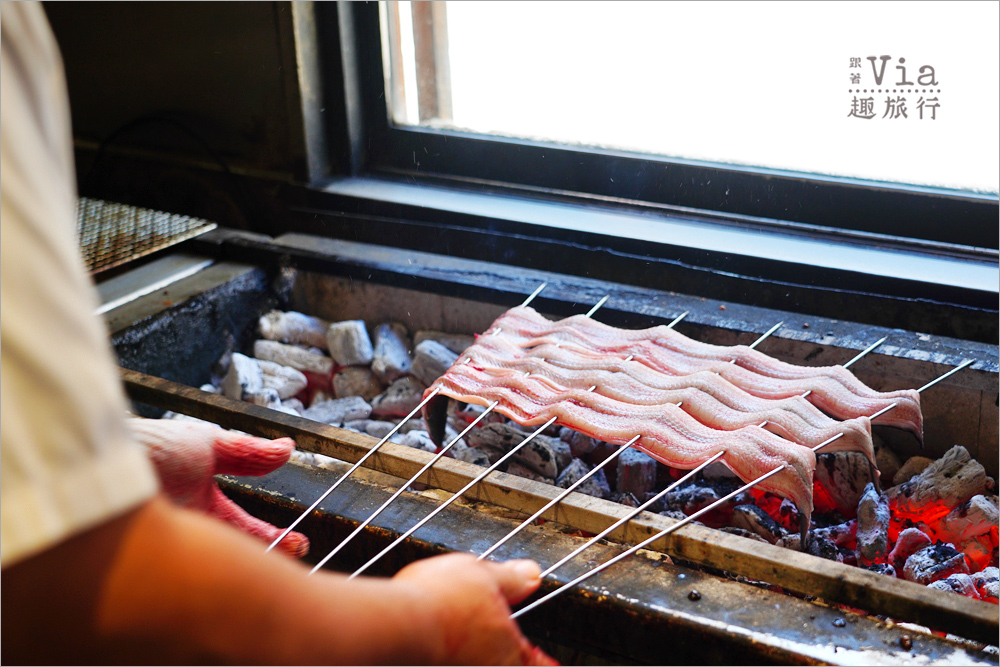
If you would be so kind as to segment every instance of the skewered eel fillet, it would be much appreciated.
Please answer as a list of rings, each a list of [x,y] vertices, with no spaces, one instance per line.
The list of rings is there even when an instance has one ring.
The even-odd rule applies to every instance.
[[[523,425],[538,426],[555,416],[558,423],[606,442],[623,445],[640,433],[635,446],[667,465],[690,470],[722,450],[726,452],[721,460],[744,480],[751,480],[781,466],[782,471],[762,483],[759,487],[795,502],[806,526],[812,510],[812,481],[816,461],[814,453],[808,448],[777,436],[757,426],[747,426],[731,431],[721,431],[707,427],[673,404],[651,405],[633,405],[578,388],[557,389],[549,382],[522,374],[493,375],[461,361],[454,365],[427,390],[440,387],[441,393],[425,406],[425,418],[433,438],[443,435],[447,397],[484,406],[499,400],[495,410]]]
[[[759,398],[745,392],[714,373],[702,371],[685,376],[668,376],[641,365],[587,351],[572,345],[557,346],[546,344],[525,350],[503,336],[483,336],[463,353],[461,361],[487,373],[498,377],[529,373],[541,382],[547,382],[557,391],[595,387],[595,392],[630,405],[656,405],[681,403],[682,409],[701,423],[711,428],[728,431],[765,422],[765,428],[793,442],[813,447],[843,432],[843,435],[824,449],[826,453],[841,451],[857,451],[864,454],[875,468],[874,453],[869,421],[865,416],[840,422],[825,415],[800,396],[774,401]]]
[[[896,407],[875,419],[873,423],[901,428],[910,432],[922,442],[922,418],[918,393],[914,390],[878,392],[868,387],[841,366],[815,367],[798,366],[779,361],[745,346],[724,347],[698,342],[664,326],[638,330],[624,330],[608,326],[585,316],[574,316],[555,322],[546,319],[529,307],[516,307],[501,315],[487,332],[501,330],[504,337],[527,349],[546,344],[564,345],[572,344],[593,352],[622,359],[631,355],[634,360],[662,373],[679,376],[705,371],[716,373],[748,393],[766,399],[786,399],[808,393],[808,400],[822,410],[839,419],[849,419],[873,414],[895,403]]]

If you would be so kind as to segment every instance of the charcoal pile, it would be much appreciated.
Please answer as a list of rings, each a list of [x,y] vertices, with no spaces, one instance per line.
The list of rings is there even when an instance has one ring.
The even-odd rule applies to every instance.
[[[903,461],[887,447],[875,448],[880,477],[863,454],[848,451],[819,455],[815,476],[813,520],[805,546],[801,544],[798,510],[792,502],[753,488],[700,518],[700,523],[738,535],[792,549],[986,601],[997,603],[998,508],[994,482],[962,446],[956,446],[936,462],[916,455]],[[475,339],[471,336],[432,331],[410,332],[400,323],[386,322],[371,328],[363,320],[329,322],[300,313],[273,311],[259,319],[259,338],[248,355],[233,351],[218,362],[216,381],[202,389],[382,439],[421,402],[425,389],[444,373]],[[505,463],[505,472],[566,488],[604,462],[619,448],[564,427],[551,426]],[[647,502],[686,472],[670,468],[637,450],[628,450],[593,476],[577,491],[634,507]],[[714,463],[684,485],[659,498],[647,509],[677,519],[687,517],[738,488],[742,484],[722,463]],[[453,446],[447,455],[482,467],[496,462],[531,431],[493,412]],[[433,452],[437,449],[421,419],[412,419],[389,438],[390,442]],[[447,421],[446,442],[452,442],[485,408],[452,402]],[[324,457],[297,453],[298,459],[322,465]]]

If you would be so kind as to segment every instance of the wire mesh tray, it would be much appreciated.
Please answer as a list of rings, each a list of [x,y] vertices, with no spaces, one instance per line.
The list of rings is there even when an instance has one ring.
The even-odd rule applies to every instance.
[[[141,208],[123,204],[81,197],[77,207],[77,232],[85,263],[91,273],[97,273],[123,264],[215,229],[217,225],[204,219]]]

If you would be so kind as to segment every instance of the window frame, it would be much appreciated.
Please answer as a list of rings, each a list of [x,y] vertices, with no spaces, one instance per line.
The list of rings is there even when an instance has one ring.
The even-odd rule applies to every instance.
[[[352,175],[437,184],[463,189],[647,211],[705,219],[709,223],[823,236],[865,243],[885,243],[920,251],[995,262],[998,256],[998,197],[934,188],[679,159],[423,127],[395,125],[387,111],[379,7],[375,1],[341,6],[340,37],[344,41],[345,73],[354,70],[353,89],[358,96],[351,145],[356,147]]]

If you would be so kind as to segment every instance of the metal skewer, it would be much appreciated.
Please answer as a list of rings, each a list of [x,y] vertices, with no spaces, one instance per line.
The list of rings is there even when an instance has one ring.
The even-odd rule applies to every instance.
[[[592,317],[595,312],[608,300],[610,295],[606,295],[596,303],[586,315],[586,317]]]
[[[266,552],[270,551],[282,541],[288,534],[326,498],[370,457],[393,435],[428,402],[439,393],[440,388],[436,388],[414,408],[415,409],[401,421],[385,436],[363,456],[294,521],[267,547]]]
[[[348,577],[355,578],[400,543],[433,518],[487,476],[549,426],[556,421],[557,417],[553,417],[529,436],[477,476],[447,500],[436,508],[416,524],[401,535],[393,542]]]
[[[690,311],[684,311],[668,324],[665,328],[671,329],[688,315]]]
[[[636,441],[642,436],[637,435],[628,442],[620,447],[603,461],[578,480],[539,510],[520,524],[479,556],[476,560],[483,560],[497,549],[508,541],[550,509],[564,499],[572,492],[611,462],[615,460]]]
[[[749,483],[674,524],[583,574],[556,590],[513,613],[510,618],[517,618],[545,602],[602,571],[617,562],[635,553],[639,550],[666,536],[693,521],[702,515],[726,502],[740,493],[754,487],[784,469],[787,466],[779,466]],[[976,360],[970,360],[965,362],[917,390],[921,392],[962,369],[972,364]],[[845,434],[841,433],[812,448],[815,453],[835,441]],[[870,417],[873,418],[894,408],[899,403],[894,403]],[[551,571],[555,567],[550,567],[543,575]]]
[[[540,286],[533,291],[520,305],[520,307],[524,307],[530,304],[530,302],[536,298],[541,291],[547,286],[547,282],[543,282]],[[502,330],[499,326],[489,335],[495,336],[500,334]]]
[[[309,573],[313,574],[341,550],[409,487],[414,483],[428,470],[442,458],[450,449],[498,405],[498,401],[495,401],[449,443],[444,447],[427,463],[405,483],[401,485],[393,495],[380,506],[349,535],[321,560],[315,566]]]
[[[846,369],[875,349],[881,345],[889,337],[887,336],[880,339],[866,348],[849,361],[841,366]]]
[[[774,325],[751,344],[748,347],[748,349],[754,349],[762,342],[776,331],[783,325],[783,321],[782,321]],[[731,359],[729,363],[734,364],[736,363],[736,359]]]

